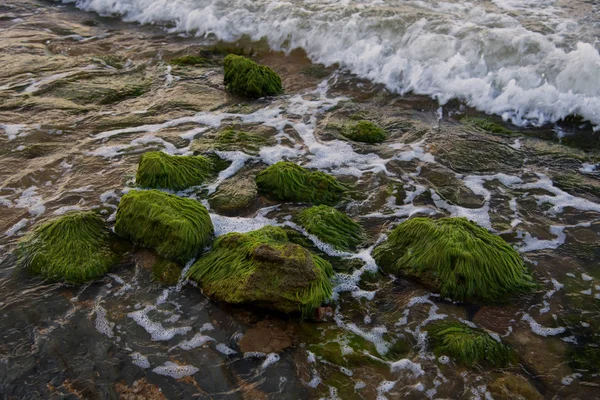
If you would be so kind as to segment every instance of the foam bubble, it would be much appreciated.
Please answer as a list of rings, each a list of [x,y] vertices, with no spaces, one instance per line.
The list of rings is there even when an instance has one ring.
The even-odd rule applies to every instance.
[[[151,371],[157,374],[171,377],[175,379],[180,379],[194,374],[200,370],[192,365],[179,365],[175,363],[167,361],[161,366],[156,367]]]
[[[521,319],[529,323],[531,329],[535,334],[546,337],[549,336],[555,336],[564,333],[567,329],[563,327],[549,328],[551,327],[545,327],[538,323],[528,314],[524,313]]]
[[[132,363],[140,368],[147,369],[151,367],[151,365],[147,357],[138,352],[131,353]]]
[[[424,370],[421,368],[421,364],[415,363],[410,360],[406,359],[402,359],[391,364],[391,371],[393,372],[408,371],[412,373],[413,377],[418,377],[425,374]]]

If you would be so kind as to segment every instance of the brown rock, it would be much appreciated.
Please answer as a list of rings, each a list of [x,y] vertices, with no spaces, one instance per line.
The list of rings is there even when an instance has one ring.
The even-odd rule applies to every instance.
[[[239,344],[240,349],[244,352],[278,353],[291,346],[291,339],[283,330],[277,327],[272,327],[261,326],[251,328],[246,332],[240,341]]]

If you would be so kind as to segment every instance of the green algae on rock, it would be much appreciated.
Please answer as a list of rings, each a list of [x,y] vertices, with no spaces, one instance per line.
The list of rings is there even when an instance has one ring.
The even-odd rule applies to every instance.
[[[271,195],[275,198],[284,201],[305,202],[305,203],[333,205],[340,200],[347,189],[345,185],[340,182],[334,177],[320,171],[311,171],[292,162],[281,161],[270,166],[259,173],[256,179],[257,184],[260,190]]]
[[[169,62],[171,65],[182,66],[195,66],[212,64],[212,61],[206,58],[200,56],[188,55],[184,55],[184,56],[172,58]]]
[[[283,91],[280,77],[270,68],[266,66],[258,64],[246,57],[229,54],[224,60],[224,82],[227,89],[231,92],[251,98],[258,98],[266,96],[274,96],[282,93]]]
[[[468,301],[501,302],[509,300],[511,296],[532,290],[535,285],[518,252],[500,237],[492,234],[485,229],[464,218],[444,218],[437,220],[426,218],[412,218],[398,225],[389,235],[388,240],[374,249],[373,256],[379,266],[390,273],[401,273],[409,277],[415,278],[439,291],[442,296],[458,301]]]
[[[296,217],[299,224],[306,229],[309,233],[314,235],[324,242],[332,245],[336,248],[342,250],[348,250],[356,247],[366,238],[362,227],[348,216],[332,207],[324,205],[310,207],[300,212]]]
[[[176,190],[181,190],[204,183],[213,172],[214,166],[212,161],[206,157],[202,156],[173,156],[163,152],[155,151],[142,154],[136,177],[136,182],[140,187],[151,188],[158,188]]]
[[[177,284],[182,272],[182,268],[176,262],[162,259],[153,264],[152,269],[152,276],[153,280],[161,283],[167,285],[171,286]]]
[[[313,310],[331,297],[332,289],[331,279],[333,272],[331,264],[301,246],[289,242],[285,231],[279,227],[268,226],[248,233],[229,233],[218,238],[209,253],[200,258],[189,270],[188,277],[200,283],[204,293],[219,301],[235,304],[251,304],[288,313],[299,311],[308,316]]]
[[[382,128],[370,121],[366,120],[361,120],[354,124],[343,128],[341,133],[346,137],[357,142],[370,143],[370,144],[383,142],[387,137],[387,132]]]
[[[472,117],[465,117],[460,120],[464,123],[478,128],[491,133],[500,134],[513,134],[513,132],[499,124],[494,122],[491,120],[486,118]]]
[[[100,277],[108,272],[118,261],[119,257],[111,248],[111,234],[102,218],[94,212],[89,211],[69,213],[41,224],[20,240],[17,252],[18,265],[25,267],[32,273],[52,281],[64,281],[72,283],[80,283]]]
[[[499,342],[487,333],[481,330],[472,328],[463,324],[455,322],[442,322],[427,328],[429,340],[435,354],[439,356],[446,355],[451,357],[458,363],[470,367],[482,363],[491,364],[498,367],[502,367],[510,364],[514,357],[512,350],[507,346]]]
[[[178,262],[183,263],[196,256],[200,250],[209,245],[212,239],[214,230],[212,222],[206,208],[195,200],[183,198],[156,190],[149,190],[145,191],[132,191],[123,196],[119,204],[116,217],[115,232],[141,246],[155,249],[158,254],[167,259]]]
[[[192,143],[192,150],[200,152],[212,150],[225,151],[242,151],[252,155],[258,155],[261,147],[275,142],[260,134],[239,130],[230,127],[222,130],[214,136],[204,135],[200,138]],[[261,130],[261,128],[256,128]]]

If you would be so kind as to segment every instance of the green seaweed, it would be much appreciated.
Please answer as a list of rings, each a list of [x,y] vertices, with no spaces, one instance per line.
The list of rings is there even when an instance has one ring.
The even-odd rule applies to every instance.
[[[274,96],[282,93],[283,91],[280,77],[270,68],[266,66],[258,64],[251,60],[242,56],[231,54],[224,58],[224,82],[227,89],[231,92],[251,98],[258,98],[266,96]]]
[[[191,66],[208,65],[212,63],[212,61],[206,58],[200,56],[190,55],[184,55],[184,56],[172,58],[169,62],[171,65],[182,66]]]
[[[345,214],[327,205],[319,205],[304,210],[299,213],[296,218],[299,224],[305,228],[309,233],[314,235],[324,242],[331,244],[338,249],[343,250],[347,250],[355,248],[365,239],[364,231],[361,226]]]
[[[290,162],[282,161],[272,165],[259,173],[256,179],[259,190],[269,194],[278,200],[332,205],[339,201],[347,190],[346,186],[332,176],[319,171],[312,171]]]
[[[209,214],[205,207],[195,200],[183,198],[156,190],[146,190],[142,191],[132,191],[123,196],[119,204],[116,217],[115,232],[141,246],[155,249],[158,254],[167,259],[178,262],[183,264],[197,255],[200,250],[209,245],[212,239],[214,229]]]
[[[370,121],[365,120],[361,120],[349,126],[345,126],[342,130],[342,134],[346,137],[354,141],[373,144],[383,142],[387,137],[387,132],[382,128]]]
[[[478,128],[491,133],[500,134],[513,134],[513,132],[506,128],[501,125],[494,122],[489,119],[476,117],[465,117],[460,121],[462,122]]]
[[[481,330],[472,328],[460,323],[454,322],[442,322],[427,328],[429,336],[429,341],[435,354],[439,356],[444,355],[450,356],[458,363],[470,367],[482,363],[502,367],[510,364],[515,359],[514,354],[509,347],[497,341],[487,333]]]
[[[374,249],[373,256],[377,263],[388,272],[405,274],[432,286],[444,296],[458,301],[468,301],[481,300],[485,302],[497,302],[508,301],[511,296],[530,291],[535,287],[534,281],[517,251],[500,237],[492,234],[485,229],[464,218],[444,218],[437,220],[426,218],[413,218],[398,225],[390,234],[387,241]]]
[[[181,190],[204,183],[214,170],[214,163],[208,158],[201,156],[172,156],[166,153],[157,151],[149,152],[143,154],[140,161],[136,177],[136,181],[139,187],[168,189],[175,190]]]
[[[98,278],[107,273],[117,262],[119,257],[111,248],[111,235],[102,218],[94,212],[89,211],[69,213],[41,224],[20,240],[17,252],[17,264],[28,269],[32,273],[52,281],[64,281],[74,283],[79,283]]]
[[[211,251],[194,263],[187,276],[200,283],[204,293],[220,301],[235,304],[252,304],[289,313],[299,311],[305,316],[311,315],[312,311],[330,298],[332,294],[331,278],[334,273],[331,264],[300,246],[289,242],[285,230],[278,227],[267,226],[258,230],[243,234],[239,233],[230,233],[217,238]]]

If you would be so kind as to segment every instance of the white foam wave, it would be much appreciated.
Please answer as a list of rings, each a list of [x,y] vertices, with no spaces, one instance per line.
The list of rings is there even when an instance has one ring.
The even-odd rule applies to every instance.
[[[385,85],[392,90],[401,93],[412,92],[431,96],[444,103],[453,98],[459,98],[483,111],[500,115],[518,124],[553,122],[575,112],[596,124],[600,123],[600,55],[595,45],[584,41],[595,34],[594,18],[589,22],[572,20],[567,13],[543,0],[526,2],[495,0],[496,8],[476,5],[466,0],[450,3],[396,0],[365,2],[273,2],[265,0],[117,0],[61,0],[66,3],[74,3],[82,9],[106,15],[120,15],[125,20],[148,24],[170,24],[170,32],[186,32],[201,36],[213,35],[224,41],[236,41],[245,36],[253,40],[266,39],[271,48],[288,52],[299,48],[304,49],[313,61],[327,65],[339,64],[357,75]],[[545,26],[547,33],[532,30],[519,20],[519,15],[532,16]]]

